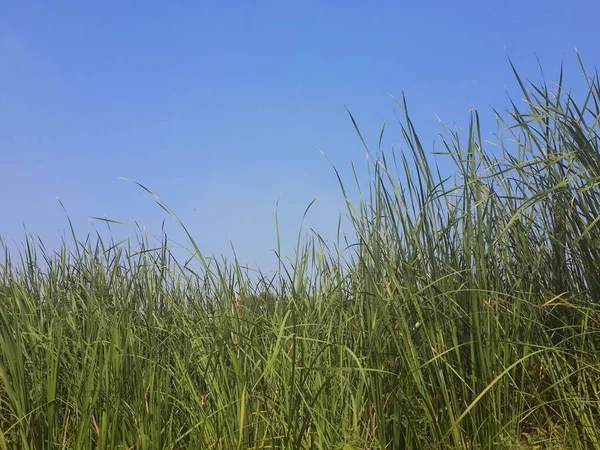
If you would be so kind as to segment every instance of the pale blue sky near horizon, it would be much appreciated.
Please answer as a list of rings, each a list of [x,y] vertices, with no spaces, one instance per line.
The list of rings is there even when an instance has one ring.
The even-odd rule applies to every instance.
[[[326,154],[351,184],[350,161],[364,167],[364,151],[345,109],[353,112],[368,143],[375,149],[382,124],[387,121],[386,147],[401,144],[391,97],[405,94],[420,136],[429,149],[440,130],[435,114],[449,124],[467,125],[470,108],[477,108],[491,131],[495,125],[490,105],[504,111],[510,94],[520,99],[508,60],[509,56],[522,75],[536,81],[541,79],[537,57],[542,61],[548,79],[554,79],[562,59],[573,87],[582,82],[575,52],[577,48],[590,69],[599,62],[600,42],[596,35],[599,1],[560,2],[556,1],[450,2],[444,1],[400,2],[385,1],[225,2],[96,2],[38,1],[0,2],[0,188],[2,192],[0,234],[8,243],[24,240],[23,227],[53,248],[68,224],[56,197],[61,197],[80,236],[93,230],[88,217],[97,216],[128,222],[135,221],[157,233],[165,214],[133,184],[118,179],[124,177],[143,183],[165,200],[182,218],[205,253],[228,253],[231,238],[242,261],[269,269],[275,244],[275,206],[279,200],[280,227],[287,254],[292,249],[305,207],[318,196],[306,222],[332,238],[343,203],[333,170],[320,151]],[[170,222],[169,235],[181,240],[184,235]]]

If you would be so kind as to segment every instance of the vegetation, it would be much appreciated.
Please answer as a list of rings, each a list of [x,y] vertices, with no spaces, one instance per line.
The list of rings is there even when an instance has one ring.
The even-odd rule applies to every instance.
[[[457,177],[445,179],[427,157],[407,112],[400,122],[405,144],[402,149],[370,159],[370,185],[359,187],[359,201],[348,204],[348,218],[356,233],[331,244],[314,232],[299,242],[297,253],[272,276],[254,274],[237,263],[218,262],[202,255],[189,232],[192,262],[177,261],[165,239],[157,247],[141,232],[138,242],[109,243],[98,235],[51,252],[29,238],[18,260],[6,250],[0,273],[0,449],[269,449],[422,449],[547,448],[600,449],[600,87],[598,75],[588,76],[582,63],[587,92],[578,102],[562,87],[562,69],[558,84],[528,85],[517,76],[526,102],[513,102],[508,117],[498,116],[498,142],[490,151],[482,140],[478,115],[473,112],[467,136],[446,128],[442,141],[446,157],[453,161]],[[167,205],[154,198],[183,227]],[[345,198],[347,188],[338,175]]]

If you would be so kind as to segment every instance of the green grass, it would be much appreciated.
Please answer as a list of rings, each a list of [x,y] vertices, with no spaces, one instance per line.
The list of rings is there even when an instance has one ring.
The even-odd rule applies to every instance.
[[[7,255],[0,267],[0,449],[388,449],[600,449],[600,87],[597,75],[585,77],[587,96],[576,102],[562,86],[562,72],[558,85],[521,83],[526,102],[515,102],[505,119],[498,115],[498,140],[494,148],[482,143],[478,114],[473,112],[467,136],[447,128],[443,140],[445,157],[453,161],[456,177],[444,180],[422,146],[407,111],[400,123],[405,145],[370,160],[370,183],[359,188],[360,200],[348,206],[348,219],[356,233],[329,244],[314,232],[299,242],[297,253],[272,276],[251,273],[235,261],[219,263],[202,255],[189,232],[192,261],[176,261],[165,238],[158,246],[140,231],[139,242],[108,243],[98,235],[51,252],[29,238],[21,255]],[[182,225],[170,208],[156,197],[157,202]]]

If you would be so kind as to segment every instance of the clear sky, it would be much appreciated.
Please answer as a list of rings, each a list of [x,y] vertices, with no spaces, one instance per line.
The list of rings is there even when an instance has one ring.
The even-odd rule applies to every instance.
[[[399,142],[391,96],[405,94],[423,141],[431,144],[440,130],[435,114],[450,124],[467,124],[470,108],[480,109],[484,121],[494,123],[490,105],[503,110],[507,105],[507,92],[519,97],[506,57],[510,57],[524,76],[539,81],[536,53],[551,79],[563,58],[568,71],[577,75],[576,46],[589,66],[599,63],[600,43],[597,33],[600,1],[513,0],[505,1],[219,1],[1,1],[0,5],[0,234],[9,241],[23,241],[23,227],[53,247],[68,224],[56,197],[61,197],[79,233],[83,235],[93,229],[88,216],[102,216],[125,221],[135,220],[158,233],[164,213],[133,184],[117,179],[124,176],[147,185],[179,213],[207,254],[227,252],[232,238],[242,260],[268,266],[275,243],[275,206],[279,199],[280,225],[286,248],[290,249],[305,208],[314,197],[319,197],[307,222],[330,237],[343,204],[331,166],[320,154],[323,150],[347,177],[350,160],[363,167],[365,153],[344,108],[352,110],[368,142],[375,147],[382,123],[388,121],[388,146]],[[168,225],[172,237],[182,237],[173,224]]]

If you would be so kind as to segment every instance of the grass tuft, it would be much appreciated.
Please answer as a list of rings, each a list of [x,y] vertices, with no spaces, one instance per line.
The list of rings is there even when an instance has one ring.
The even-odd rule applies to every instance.
[[[186,231],[195,263],[176,261],[165,237],[157,247],[140,231],[138,242],[107,242],[99,235],[64,246],[52,253],[30,238],[16,260],[5,246],[0,281],[0,449],[317,449],[600,449],[600,87],[598,75],[589,76],[581,64],[588,92],[577,102],[562,84],[562,68],[558,84],[529,85],[514,71],[526,102],[513,104],[507,116],[498,115],[498,141],[494,153],[484,147],[478,113],[472,113],[468,133],[462,140],[456,130],[444,129],[443,152],[454,164],[455,176],[444,179],[423,148],[404,99],[397,100],[405,113],[399,124],[404,140],[403,149],[381,152],[382,128],[376,158],[369,159],[371,179],[356,204],[346,201],[354,235],[344,237],[347,248],[330,245],[315,232],[299,243],[291,260],[281,259],[275,276],[254,275],[237,263],[220,262],[202,255],[191,233],[164,202],[140,184]],[[367,147],[356,121],[350,116],[362,142]],[[347,189],[336,170],[344,198]]]

